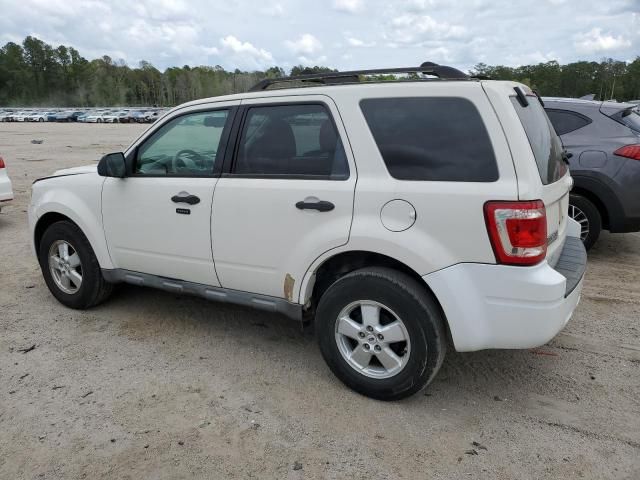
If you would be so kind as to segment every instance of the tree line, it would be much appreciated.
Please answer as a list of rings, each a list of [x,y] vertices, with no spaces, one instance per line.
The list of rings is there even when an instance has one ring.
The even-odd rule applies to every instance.
[[[55,47],[29,35],[20,45],[10,41],[0,49],[0,106],[114,106],[118,105],[141,106],[173,106],[190,100],[246,91],[261,79],[285,76],[286,72],[280,67],[274,66],[264,71],[226,71],[222,66],[170,67],[162,72],[144,60],[134,69],[121,60],[115,61],[108,56],[92,60],[85,59],[75,48],[62,45]],[[588,94],[596,94],[597,98],[624,100],[640,98],[640,56],[630,63],[609,59],[598,62],[584,61],[561,65],[554,61],[520,67],[490,66],[480,63],[469,73],[497,79],[517,80],[527,84],[543,95],[577,97]],[[323,66],[307,67],[299,65],[287,72],[291,75],[333,71]]]

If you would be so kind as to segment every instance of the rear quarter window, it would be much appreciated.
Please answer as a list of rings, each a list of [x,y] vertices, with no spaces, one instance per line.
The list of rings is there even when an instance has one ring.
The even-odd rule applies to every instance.
[[[573,111],[558,109],[547,108],[545,111],[555,130],[558,135],[564,135],[577,130],[591,123],[591,119]]]
[[[563,147],[561,142],[539,101],[534,97],[526,97],[529,99],[528,106],[523,107],[514,95],[511,100],[524,129],[536,161],[541,180],[544,185],[550,184],[555,182],[564,176],[567,170],[567,166],[562,159]]]
[[[389,98],[365,99],[360,102],[360,107],[391,177],[402,180],[470,182],[492,182],[498,180],[499,175],[493,148],[486,127],[475,105],[467,99],[456,97],[413,97],[409,98]]]

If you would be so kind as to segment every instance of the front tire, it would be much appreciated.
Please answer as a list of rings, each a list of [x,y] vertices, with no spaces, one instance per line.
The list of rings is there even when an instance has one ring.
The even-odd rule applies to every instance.
[[[585,246],[587,251],[595,244],[599,237],[602,227],[602,221],[600,213],[596,206],[584,196],[577,194],[571,194],[569,204],[569,216],[578,222],[581,228],[581,239]]]
[[[39,248],[39,261],[45,281],[49,289],[56,299],[66,306],[75,309],[86,309],[99,304],[108,298],[113,289],[113,285],[106,282],[101,272],[100,266],[89,242],[81,230],[73,223],[66,221],[59,221],[48,227],[42,237]]]
[[[345,384],[354,390],[369,397],[381,400],[396,400],[412,395],[426,386],[433,378],[442,364],[446,351],[444,320],[440,309],[422,285],[406,274],[387,268],[366,268],[349,273],[334,282],[321,297],[316,313],[316,331],[321,352],[331,371]]]

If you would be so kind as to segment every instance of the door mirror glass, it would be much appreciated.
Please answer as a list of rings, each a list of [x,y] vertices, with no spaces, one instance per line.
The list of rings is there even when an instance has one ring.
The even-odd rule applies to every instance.
[[[126,164],[124,154],[121,152],[117,152],[104,155],[98,164],[98,175],[106,177],[124,178],[126,173]]]

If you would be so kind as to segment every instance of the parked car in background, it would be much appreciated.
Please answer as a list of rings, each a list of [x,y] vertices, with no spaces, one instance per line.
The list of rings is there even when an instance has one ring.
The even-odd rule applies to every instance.
[[[334,374],[354,390],[378,399],[393,400],[413,394],[431,382],[441,366],[450,340],[458,352],[492,348],[529,348],[546,343],[566,325],[579,300],[587,259],[578,224],[567,216],[571,179],[560,142],[538,99],[526,85],[504,81],[476,80],[453,68],[428,63],[419,68],[391,70],[400,74],[422,72],[442,80],[343,84],[344,80],[381,71],[318,74],[315,87],[269,89],[271,85],[300,79],[271,79],[258,83],[250,93],[199,100],[179,106],[162,117],[125,151],[104,156],[99,164],[59,171],[33,183],[29,217],[32,244],[49,291],[64,305],[83,310],[106,300],[116,283],[127,282],[265,309],[314,323],[320,351]]]
[[[8,175],[4,160],[0,155],[0,209],[9,202],[13,199],[13,194],[11,181]]]
[[[55,121],[60,122],[74,122],[78,121],[78,117],[85,112],[74,110],[66,110],[68,111],[59,112],[55,117]]]
[[[135,110],[137,111],[132,111],[130,114],[130,121],[132,122],[139,123],[143,123],[146,121],[146,117],[149,113],[147,111]]]
[[[27,117],[32,113],[29,111],[20,111],[18,112],[13,114],[12,117],[12,121],[17,122],[25,122]]]
[[[161,111],[151,111],[153,112],[148,112],[145,116],[145,123],[153,123],[165,112]]]
[[[25,121],[32,122],[44,122],[48,121],[48,117],[51,112],[41,111],[32,112],[32,113],[26,117]]]
[[[129,113],[126,111],[116,111],[114,112],[110,112],[106,114],[102,117],[103,122],[108,123],[129,123]]]
[[[6,112],[0,112],[0,122],[8,122],[12,120],[11,115],[12,117],[12,112],[8,111],[4,111]]]
[[[640,230],[640,117],[635,104],[560,98],[543,98],[547,114],[570,156],[569,161],[574,184],[570,199],[569,215],[581,224],[581,237],[588,250],[597,240],[602,229],[615,233],[635,232]]]
[[[87,123],[101,123],[105,122],[105,117],[111,114],[107,111],[93,111],[95,112],[90,112],[86,116],[84,121]]]

